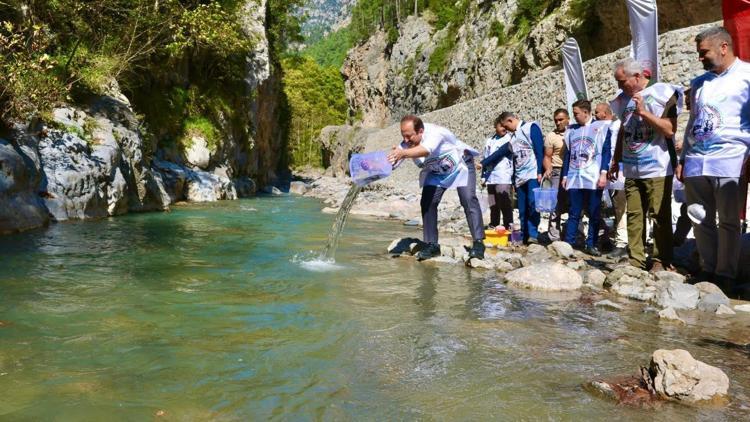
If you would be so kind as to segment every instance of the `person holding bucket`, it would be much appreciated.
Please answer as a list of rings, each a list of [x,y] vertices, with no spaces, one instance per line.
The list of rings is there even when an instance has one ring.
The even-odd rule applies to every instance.
[[[602,256],[597,247],[600,218],[601,202],[604,189],[607,185],[607,177],[611,156],[611,133],[609,129],[611,121],[593,121],[591,113],[591,103],[586,100],[578,100],[573,105],[573,114],[576,124],[571,125],[565,136],[566,151],[563,163],[561,187],[568,191],[570,207],[565,237],[567,243],[574,245],[584,206],[588,210],[589,224],[585,247],[585,253],[594,256]]]
[[[511,141],[500,148],[481,162],[484,177],[488,176],[492,170],[503,158],[512,157],[514,166],[514,179],[517,195],[517,203],[524,242],[528,244],[538,244],[538,227],[541,218],[535,204],[534,189],[539,188],[543,176],[544,138],[539,124],[535,122],[527,122],[520,120],[513,112],[503,112],[498,118],[502,126],[511,133]]]
[[[473,240],[473,245],[468,251],[471,258],[484,259],[485,247],[483,241],[485,237],[483,228],[482,213],[476,193],[476,171],[473,158],[480,153],[462,142],[449,129],[433,124],[426,124],[417,116],[407,115],[400,121],[400,128],[403,141],[400,145],[394,147],[388,158],[393,165],[397,167],[404,158],[411,158],[421,170],[420,183],[422,194],[420,202],[423,222],[423,234],[426,245],[417,255],[418,260],[430,259],[441,255],[438,239],[438,207],[445,191],[450,188],[456,188],[461,205],[464,210]]]

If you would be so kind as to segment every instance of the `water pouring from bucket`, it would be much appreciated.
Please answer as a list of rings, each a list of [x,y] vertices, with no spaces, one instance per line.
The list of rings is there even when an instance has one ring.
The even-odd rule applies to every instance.
[[[388,177],[391,173],[394,167],[388,159],[385,151],[377,151],[375,152],[360,154],[353,154],[349,163],[350,174],[354,183],[348,192],[340,207],[330,231],[324,257],[326,260],[334,261],[334,257],[346,220],[351,209],[358,194],[363,187],[375,181]]]

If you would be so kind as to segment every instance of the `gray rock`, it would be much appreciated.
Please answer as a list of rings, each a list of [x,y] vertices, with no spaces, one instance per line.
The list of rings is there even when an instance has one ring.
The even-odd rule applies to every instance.
[[[615,268],[609,275],[607,275],[603,286],[608,288],[616,284],[624,277],[628,277],[633,280],[639,280],[645,284],[652,282],[653,280],[651,276],[648,272],[632,266],[626,265]]]
[[[660,289],[657,296],[654,299],[656,304],[664,308],[671,307],[675,309],[695,309],[699,300],[699,293],[697,288],[692,285],[680,283],[672,283],[667,286]]]
[[[686,278],[682,275],[678,273],[669,271],[659,271],[655,273],[654,272],[654,276],[658,282],[669,283],[684,283]]]
[[[677,322],[685,325],[685,322],[677,313],[674,308],[669,307],[662,310],[658,313],[660,319]]]
[[[601,270],[597,269],[592,269],[585,272],[584,278],[584,284],[598,288],[602,288],[603,287],[606,276]]]
[[[700,282],[693,285],[698,289],[701,298],[709,294],[715,294],[713,293],[723,294],[723,291],[719,287],[712,283],[708,282]]]
[[[625,308],[621,305],[613,302],[609,300],[603,300],[595,303],[594,302],[594,306],[598,307],[602,307],[617,310],[622,310]]]
[[[209,150],[207,140],[202,136],[192,136],[185,151],[185,162],[195,168],[203,169],[204,170],[208,168],[211,157],[211,151]]]
[[[527,249],[527,254],[533,254],[545,252],[546,254],[546,248],[544,248],[544,246],[537,244],[530,244]]]
[[[283,195],[283,193],[278,187],[270,185],[266,185],[262,190],[264,193],[274,195],[276,196]]]
[[[466,265],[472,268],[482,269],[486,269],[491,270],[495,269],[495,265],[493,265],[493,263],[488,260],[481,260],[476,258],[472,258],[467,261],[466,260]]]
[[[553,253],[562,258],[570,258],[575,252],[572,246],[566,242],[560,241],[555,241],[548,246],[548,250]]]
[[[720,304],[717,308],[715,312],[716,315],[734,315],[737,313],[728,306],[723,304]]]
[[[572,269],[576,271],[580,271],[586,267],[586,263],[582,261],[571,261],[565,264],[567,267]]]
[[[649,368],[650,380],[646,380],[656,393],[663,398],[680,402],[695,403],[710,401],[721,401],[726,397],[729,386],[729,378],[721,369],[714,367],[693,358],[689,352],[680,349],[670,350],[659,349],[653,353]]]
[[[311,188],[307,183],[300,181],[291,181],[289,189],[289,193],[300,195],[303,195],[307,193]]]
[[[495,263],[495,270],[501,272],[506,272],[513,271],[514,267],[510,262],[506,261],[498,261],[496,262]]]
[[[511,286],[535,290],[552,291],[567,291],[580,289],[583,283],[582,278],[578,273],[571,269],[556,263],[542,263],[514,270],[505,275],[505,281]]]
[[[703,294],[699,300],[697,304],[697,308],[702,311],[707,312],[716,312],[719,307],[723,306],[727,307],[730,303],[729,299],[722,291],[717,293]]]
[[[30,156],[19,146],[15,146],[4,139],[0,139],[0,234],[4,234],[36,228],[46,225],[49,220],[48,213],[43,201],[36,192],[42,177],[41,170]]]
[[[750,304],[738,304],[740,305],[735,305],[734,308],[735,311],[744,312],[750,312]]]

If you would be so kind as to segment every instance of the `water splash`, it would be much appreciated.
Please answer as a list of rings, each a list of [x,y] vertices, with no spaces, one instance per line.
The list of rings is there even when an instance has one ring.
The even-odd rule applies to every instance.
[[[340,237],[351,209],[357,196],[361,190],[360,186],[354,184],[351,187],[341,205],[329,233],[327,246],[323,257],[328,260],[334,260],[336,251],[339,243]]]
[[[302,255],[295,255],[291,260],[291,262],[298,265],[308,271],[321,273],[324,272],[328,272],[337,271],[346,268],[342,265],[336,264],[334,260],[322,257],[317,253],[311,253]]]

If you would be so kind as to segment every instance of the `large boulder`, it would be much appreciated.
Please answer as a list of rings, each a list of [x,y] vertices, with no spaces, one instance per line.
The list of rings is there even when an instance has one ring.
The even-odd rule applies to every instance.
[[[729,380],[726,374],[720,369],[694,359],[689,352],[680,349],[670,350],[660,349],[653,353],[648,372],[650,378],[646,381],[660,397],[681,402],[693,403],[720,400],[726,396],[729,388]]]
[[[654,302],[663,308],[670,307],[674,309],[695,309],[699,301],[699,291],[695,286],[688,284],[671,282],[666,286],[661,288],[655,297]]]
[[[563,265],[556,263],[540,263],[514,270],[505,274],[505,281],[511,286],[534,290],[551,291],[567,291],[580,289],[583,283],[582,277],[575,271]]]
[[[630,266],[621,266],[613,270],[606,278],[603,285],[614,293],[634,300],[647,301],[654,299],[658,291],[656,283],[649,273],[638,268]]]
[[[30,155],[20,146],[14,145],[4,139],[0,139],[0,235],[30,229],[46,225],[49,220],[48,212],[41,197],[36,193],[42,176],[41,172]]]

